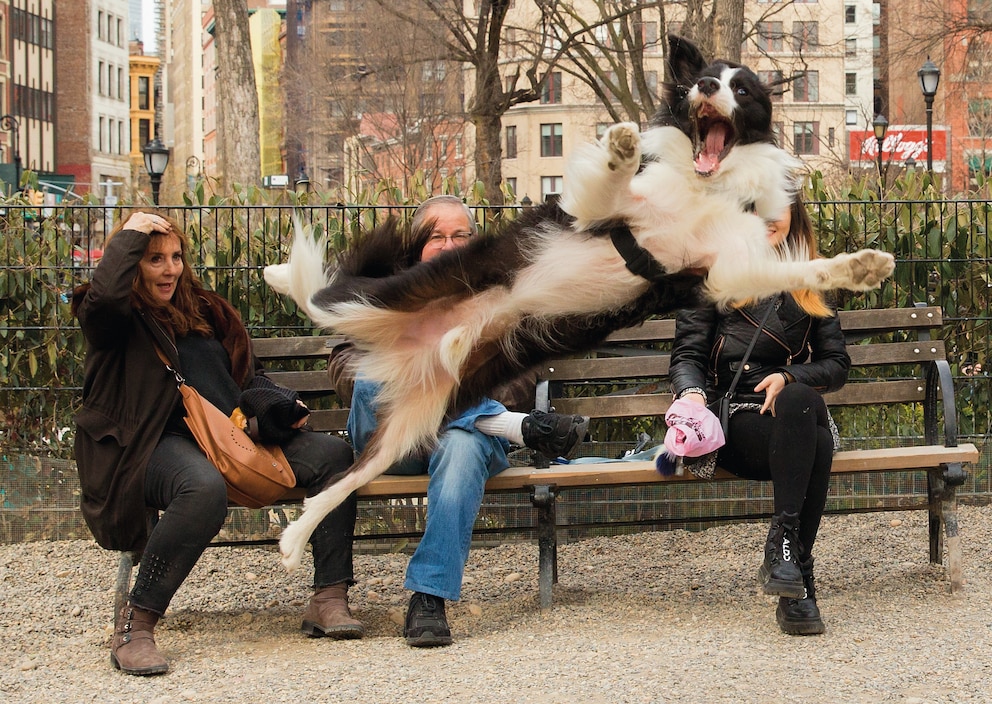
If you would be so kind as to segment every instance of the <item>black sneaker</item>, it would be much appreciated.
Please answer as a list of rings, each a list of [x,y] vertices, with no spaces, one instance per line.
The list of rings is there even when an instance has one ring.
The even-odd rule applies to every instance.
[[[415,592],[410,599],[403,632],[407,645],[414,647],[426,647],[445,646],[453,643],[445,612],[445,604],[443,599],[432,595],[419,592]]]
[[[574,415],[562,415],[534,410],[522,421],[522,433],[525,445],[529,448],[540,452],[548,458],[567,457],[585,437],[590,421],[589,417]]]

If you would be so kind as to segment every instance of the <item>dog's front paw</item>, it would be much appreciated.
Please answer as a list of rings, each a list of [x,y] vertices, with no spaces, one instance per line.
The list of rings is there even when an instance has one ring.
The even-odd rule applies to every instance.
[[[829,270],[825,271],[824,283],[829,283],[830,288],[841,288],[854,291],[863,291],[877,288],[883,280],[892,274],[895,265],[894,258],[891,254],[871,249],[864,249],[850,254],[841,254],[828,261],[830,265]]]
[[[895,264],[893,255],[873,249],[865,249],[851,254],[850,269],[852,281],[858,288],[871,289],[878,287],[882,281],[893,273]]]
[[[611,171],[627,171],[634,173],[640,164],[640,131],[636,124],[627,122],[614,125],[609,128],[603,138],[603,142],[610,156],[608,166]]]

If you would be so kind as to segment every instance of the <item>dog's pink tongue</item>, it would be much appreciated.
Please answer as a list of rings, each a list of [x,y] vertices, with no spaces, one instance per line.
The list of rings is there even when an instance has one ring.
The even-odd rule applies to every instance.
[[[709,127],[704,146],[694,163],[697,173],[708,174],[715,172],[720,164],[720,155],[725,147],[727,132],[727,126],[717,122]]]

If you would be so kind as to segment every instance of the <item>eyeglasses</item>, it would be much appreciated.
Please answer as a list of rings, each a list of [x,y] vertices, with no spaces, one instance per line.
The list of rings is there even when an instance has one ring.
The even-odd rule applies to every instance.
[[[465,244],[472,235],[468,232],[458,232],[451,235],[433,234],[427,240],[427,246],[437,248],[443,247],[449,240],[453,246],[460,246]]]

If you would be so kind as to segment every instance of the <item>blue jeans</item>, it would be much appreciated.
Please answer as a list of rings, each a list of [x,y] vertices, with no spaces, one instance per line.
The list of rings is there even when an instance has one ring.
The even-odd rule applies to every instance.
[[[402,461],[387,472],[403,474],[428,473],[427,514],[424,535],[408,564],[405,585],[408,590],[430,594],[449,600],[459,600],[464,567],[468,559],[473,527],[483,499],[485,483],[491,477],[507,468],[507,441],[483,434],[474,427],[477,418],[505,412],[503,405],[487,399],[450,422],[440,435],[437,446],[427,458],[412,457]],[[357,454],[361,453],[377,424],[375,413],[378,385],[361,377],[355,382],[348,424],[348,431]]]

